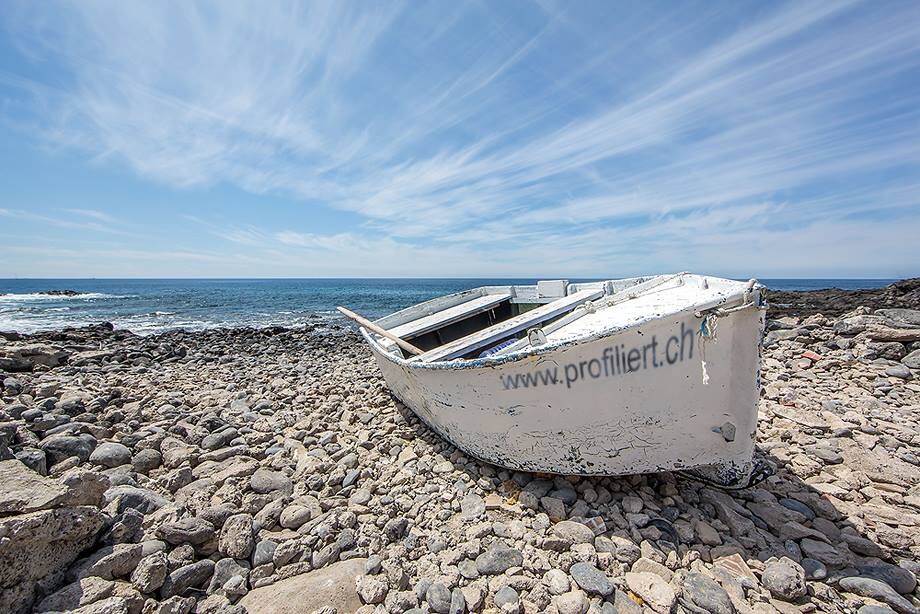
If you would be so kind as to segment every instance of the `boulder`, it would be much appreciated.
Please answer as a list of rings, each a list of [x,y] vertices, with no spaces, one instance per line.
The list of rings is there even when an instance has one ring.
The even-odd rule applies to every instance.
[[[363,606],[356,590],[356,579],[364,574],[365,559],[357,558],[338,562],[321,569],[292,577],[251,591],[238,602],[250,614],[294,614],[302,612],[312,612],[324,607],[331,607],[340,612],[354,612]]]
[[[44,510],[7,517],[0,519],[0,535],[4,536],[4,542],[0,552],[0,611],[15,613],[29,611],[34,601],[36,582],[65,571],[82,551],[92,545],[104,524],[104,517],[98,508],[90,506],[78,506]]]

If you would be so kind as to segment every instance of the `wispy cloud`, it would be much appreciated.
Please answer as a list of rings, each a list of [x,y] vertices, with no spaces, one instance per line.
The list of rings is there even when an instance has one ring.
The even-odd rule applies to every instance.
[[[19,121],[29,120],[45,142],[86,152],[100,164],[123,163],[145,178],[181,188],[227,183],[257,194],[270,194],[358,214],[359,223],[349,231],[325,234],[306,227],[280,231],[254,226],[206,224],[210,235],[255,250],[281,249],[280,258],[316,249],[341,253],[341,262],[366,262],[374,249],[412,273],[422,270],[414,257],[441,254],[441,265],[505,263],[510,269],[557,257],[578,271],[638,272],[645,268],[686,269],[688,259],[712,269],[767,238],[793,245],[813,263],[836,251],[821,238],[818,228],[836,228],[847,236],[858,226],[850,220],[883,209],[898,222],[878,220],[864,227],[867,242],[888,232],[920,231],[920,36],[920,4],[893,1],[882,12],[866,1],[680,6],[557,5],[547,0],[528,9],[503,3],[441,5],[317,3],[225,4],[60,4],[52,11],[22,3],[4,19],[13,42],[35,61],[56,63],[67,78],[3,73],[0,80],[21,97],[7,106]],[[905,265],[902,252],[865,246],[880,268]],[[112,229],[110,214],[92,209],[67,209],[84,223]],[[919,257],[907,255],[908,266],[920,266]],[[37,101],[36,115],[22,110]]]

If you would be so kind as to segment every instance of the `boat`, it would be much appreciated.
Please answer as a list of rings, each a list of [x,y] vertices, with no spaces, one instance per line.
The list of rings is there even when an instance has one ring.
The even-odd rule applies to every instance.
[[[468,455],[513,470],[570,475],[621,475],[681,470],[712,484],[729,488],[748,483],[756,466],[753,459],[759,393],[760,351],[765,319],[765,288],[754,279],[746,282],[685,273],[574,283],[564,280],[544,280],[532,285],[485,286],[431,299],[371,322],[343,309],[362,324],[361,330],[392,393],[431,428]]]

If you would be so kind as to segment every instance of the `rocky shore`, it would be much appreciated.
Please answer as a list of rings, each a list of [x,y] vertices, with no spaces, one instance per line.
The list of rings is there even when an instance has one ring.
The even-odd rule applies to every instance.
[[[914,287],[889,299],[847,295],[845,313],[835,304],[820,315],[813,299],[789,295],[772,315],[764,345],[758,448],[777,471],[756,487],[729,493],[669,473],[618,478],[569,478],[511,472],[469,458],[439,438],[389,395],[367,349],[352,330],[237,329],[140,337],[104,326],[25,336],[0,335],[0,612],[162,613],[213,612],[333,612],[664,613],[919,612],[920,592],[920,301]]]

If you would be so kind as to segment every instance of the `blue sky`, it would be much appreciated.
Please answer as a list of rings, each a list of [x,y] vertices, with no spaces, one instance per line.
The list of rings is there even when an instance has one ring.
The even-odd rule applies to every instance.
[[[0,277],[389,276],[539,276],[604,277],[683,270],[738,277],[901,277],[920,272],[920,2],[512,2],[497,2],[76,2],[5,2],[0,21]]]

